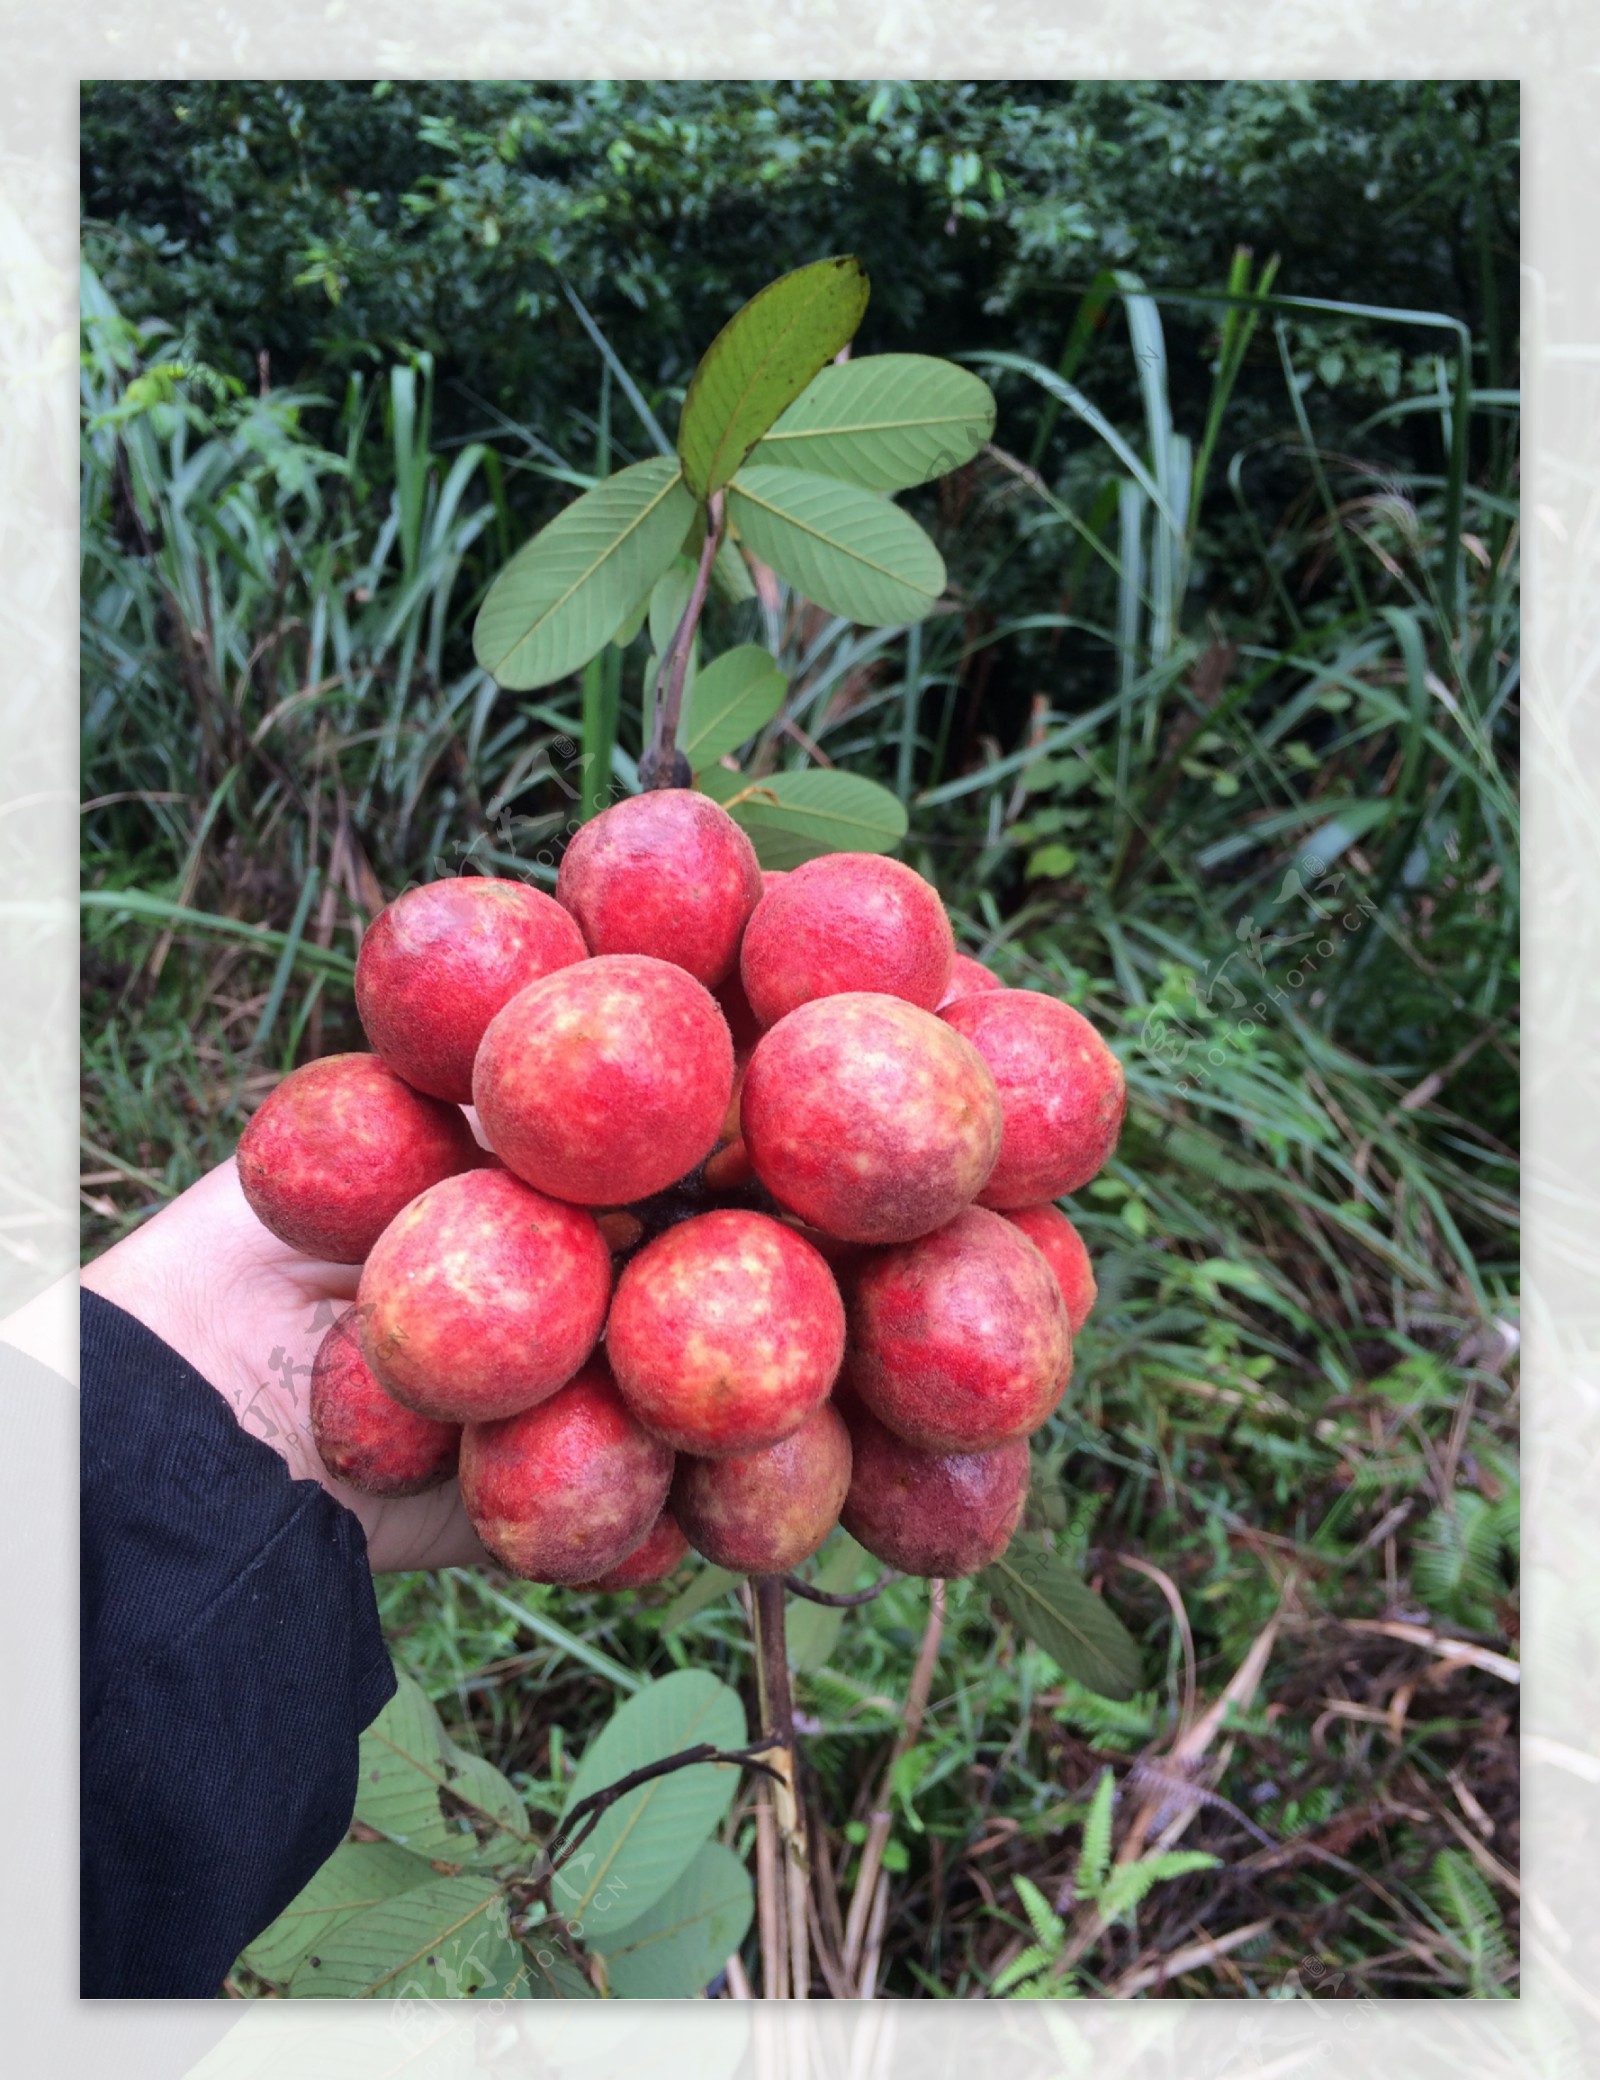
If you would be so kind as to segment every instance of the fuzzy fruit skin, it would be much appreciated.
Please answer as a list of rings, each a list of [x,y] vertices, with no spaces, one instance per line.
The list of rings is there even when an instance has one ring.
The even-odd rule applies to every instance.
[[[1060,1287],[1067,1310],[1072,1336],[1077,1337],[1097,1298],[1097,1287],[1089,1254],[1075,1225],[1053,1203],[1006,1212],[1003,1216],[1031,1240],[1045,1258]]]
[[[611,1286],[610,1252],[591,1214],[538,1193],[504,1169],[485,1168],[444,1181],[410,1203],[384,1233],[368,1258],[357,1290],[362,1349],[383,1387],[406,1406],[435,1420],[463,1422],[505,1417],[546,1400],[577,1372],[601,1334]]]
[[[587,1591],[623,1591],[654,1584],[674,1573],[689,1555],[689,1545],[669,1506],[664,1506],[654,1526],[643,1542],[618,1565],[593,1581],[573,1585]]]
[[[763,1449],[716,1459],[679,1457],[672,1492],[674,1511],[692,1547],[715,1565],[745,1574],[786,1573],[819,1549],[837,1521],[851,1481],[851,1442],[845,1422],[831,1404],[823,1403],[791,1436]]]
[[[354,1309],[346,1309],[325,1334],[313,1362],[308,1400],[313,1440],[324,1466],[336,1478],[364,1493],[389,1498],[417,1495],[450,1479],[456,1471],[461,1432],[459,1424],[432,1421],[402,1406],[384,1391],[363,1357],[356,1330]]]
[[[941,1013],[951,1004],[966,996],[997,991],[1004,987],[1000,980],[978,962],[967,955],[958,952],[955,956],[949,984],[937,1008]]]
[[[869,991],[899,997],[929,1011],[939,1003],[949,985],[954,957],[953,933],[936,890],[904,863],[874,854],[836,853],[804,862],[765,895],[745,934],[740,972],[751,1010],[768,1027],[805,1002],[846,992]]]
[[[378,1054],[416,1089],[459,1105],[469,1103],[474,1056],[491,1018],[519,990],[548,973],[586,958],[589,953],[577,924],[551,896],[518,882],[470,875],[440,880],[406,891],[380,913],[362,939],[353,986],[362,1025]]]
[[[846,1411],[853,1449],[853,1478],[839,1519],[847,1533],[879,1562],[911,1575],[949,1579],[974,1574],[1001,1557],[1020,1521],[1029,1485],[1030,1461],[1026,1440],[1017,1439],[986,1452],[934,1454],[907,1445],[866,1410],[852,1403]]]
[[[374,1054],[349,1053],[323,1057],[294,1070],[272,1091],[245,1127],[237,1152],[238,1174],[245,1198],[263,1225],[287,1245],[312,1257],[340,1263],[361,1263],[394,1217],[419,1193],[482,1160],[477,1143],[460,1110],[417,1092]]]
[[[734,972],[745,927],[762,894],[762,875],[751,839],[719,803],[689,789],[654,790],[618,801],[580,828],[565,851],[555,897],[576,919],[590,952],[597,955],[641,954],[672,962],[712,989]]]
[[[710,993],[681,967],[647,956],[610,954],[563,969],[527,987],[498,1013],[485,1034],[474,1070],[474,1101],[484,1132],[508,1168],[543,1192],[585,1206],[617,1207],[642,1199],[682,1178],[715,1146],[733,1088],[733,1048],[726,1023]]]
[[[486,1548],[507,1572],[524,1579],[569,1586],[597,1581],[621,1566],[650,1535],[667,1500],[674,1462],[670,1447],[647,1432],[629,1412],[600,1361],[593,1361],[546,1402],[497,1421],[468,1424],[463,1436],[460,1467],[461,1491],[467,1513]]]
[[[795,1432],[827,1397],[843,1358],[845,1311],[829,1267],[815,1249],[789,1228],[761,1213],[721,1208],[670,1227],[630,1260],[619,1279],[607,1328],[607,1353],[620,1390],[639,1419],[679,1450],[708,1458],[761,1449]]]
[[[940,1227],[974,1199],[989,1177],[999,1151],[1002,1122],[998,1092],[977,1050],[930,1012],[888,995],[853,992],[814,1000],[791,1012],[761,1040],[750,1059],[741,1095],[741,1126],[754,1171],[780,1204],[811,1225],[843,1240],[878,1244],[905,1241]]]
[[[996,1213],[972,1207],[934,1234],[875,1257],[856,1276],[850,1309],[851,1387],[872,1413],[911,1445],[937,1452],[984,1452],[1038,1429],[1059,1402],[1071,1372],[1071,1334],[1062,1294],[1045,1258],[1021,1232]]]
[[[960,999],[941,1014],[947,1024],[973,1042],[994,1075],[1004,1112],[1004,1134],[999,1158],[978,1202],[1004,1211],[1032,1206],[1078,1190],[1098,1173],[1116,1146],[1126,1107],[1126,1084],[1121,1064],[1088,1020],[1068,1005],[1036,992],[1001,990]]]

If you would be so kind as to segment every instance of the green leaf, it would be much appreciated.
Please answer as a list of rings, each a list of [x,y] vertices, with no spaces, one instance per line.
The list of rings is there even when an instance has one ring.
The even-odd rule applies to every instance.
[[[659,1630],[664,1635],[677,1630],[704,1609],[736,1587],[743,1577],[706,1562],[660,1615]]]
[[[729,807],[731,815],[751,833],[762,866],[775,870],[789,868],[821,854],[840,851],[886,853],[905,837],[908,818],[903,804],[886,788],[857,774],[829,769],[808,769],[772,774],[755,781],[712,765],[699,775],[696,784]]]
[[[1114,1792],[1114,1780],[1110,1769],[1103,1769],[1098,1780],[1084,1821],[1082,1839],[1074,1879],[1077,1890],[1084,1894],[1095,1894],[1103,1883],[1109,1863],[1112,1833],[1112,1804]]]
[[[764,647],[744,644],[717,657],[699,674],[690,697],[686,697],[678,742],[693,769],[709,765],[746,742],[779,712],[789,684]]]
[[[988,1593],[998,1600],[1016,1625],[1054,1660],[1063,1672],[1101,1695],[1125,1700],[1140,1688],[1141,1651],[1116,1616],[1036,1534],[1017,1535],[1006,1553],[977,1577]]]
[[[708,1843],[663,1896],[608,1945],[595,1944],[605,1961],[608,1987],[612,1997],[627,1999],[692,1998],[702,1993],[742,1942],[753,1917],[753,1891],[749,1876],[740,1860],[720,1843]]]
[[[1013,1877],[1013,1883],[1039,1944],[1051,1955],[1061,1947],[1065,1936],[1065,1925],[1049,1904],[1037,1886],[1025,1876],[1018,1874]]]
[[[430,1882],[438,1875],[425,1859],[386,1841],[345,1843],[327,1860],[284,1910],[243,1952],[241,1961],[267,1981],[287,1981],[301,1958],[327,1940],[338,1927],[359,1913],[405,1891]]]
[[[547,685],[573,671],[603,647],[675,557],[692,515],[692,503],[675,460],[655,457],[622,470],[583,495],[523,546],[494,581],[478,614],[473,636],[476,661],[504,687],[521,690]]]
[[[1025,876],[1028,880],[1063,877],[1071,873],[1076,863],[1077,854],[1070,848],[1060,843],[1051,843],[1035,850],[1028,859]]]
[[[753,447],[825,364],[853,337],[868,303],[868,281],[855,256],[837,256],[794,270],[768,285],[732,316],[703,355],[689,386],[680,420],[678,448],[687,485],[701,501],[727,483]]]
[[[657,655],[664,654],[680,622],[694,585],[695,569],[688,559],[680,556],[656,582],[649,595],[648,621],[652,646]]]
[[[491,1764],[458,1748],[448,1737],[432,1705],[413,1679],[401,1674],[396,1695],[360,1740],[356,1817],[420,1856],[463,1863],[493,1860],[527,1848],[531,1838],[526,1812],[515,1789]],[[476,1836],[444,1813],[440,1794],[448,1790],[491,1823],[490,1838],[481,1847]]]
[[[656,1903],[690,1863],[732,1803],[741,1772],[730,1765],[697,1764],[642,1784],[604,1812],[592,1834],[552,1880],[552,1902],[567,1921],[580,1926],[585,1944],[601,1944]],[[744,1708],[735,1692],[703,1670],[680,1670],[646,1686],[618,1710],[586,1752],[570,1787],[563,1817],[583,1798],[670,1754],[706,1742],[721,1748],[741,1746],[746,1739]]]
[[[1008,1966],[997,1975],[990,1988],[991,1994],[1000,1995],[1025,1985],[1047,1971],[1054,1961],[1054,1953],[1039,1944],[1029,1946]]]
[[[712,574],[712,588],[728,603],[736,605],[756,598],[756,588],[745,559],[734,542],[725,536],[719,546],[713,561]]]
[[[796,1599],[789,1608],[787,1630],[790,1664],[796,1671],[809,1672],[827,1662],[849,1612]],[[815,1587],[828,1593],[845,1593],[855,1588],[870,1556],[840,1528],[831,1535],[810,1580]]]
[[[807,598],[842,618],[870,627],[915,622],[930,613],[946,586],[945,569],[937,548],[916,522],[887,500],[857,487],[800,470],[760,465],[742,470],[729,489],[729,515],[746,547]]]
[[[1214,1868],[1219,1859],[1202,1851],[1176,1851],[1120,1866],[1114,1869],[1096,1897],[1096,1904],[1103,1921],[1110,1923],[1137,1907],[1157,1883],[1197,1870]]]
[[[647,595],[638,601],[624,616],[613,635],[611,640],[618,649],[626,650],[643,628],[648,612],[650,600]]]
[[[523,1963],[526,1975],[518,1989],[523,1997],[535,2000],[596,2000],[601,1997],[578,1963],[566,1954],[553,1939],[546,1941],[536,1927],[528,1935]]]
[[[884,354],[824,367],[753,451],[750,461],[807,470],[875,491],[895,490],[922,484],[970,460],[993,434],[997,407],[991,390],[978,376],[947,361],[917,354]]]
[[[509,1934],[503,1889],[483,1876],[437,1877],[350,1919],[297,1967],[288,1987],[290,1998],[469,1998],[498,1994],[521,1968],[521,1954]]]

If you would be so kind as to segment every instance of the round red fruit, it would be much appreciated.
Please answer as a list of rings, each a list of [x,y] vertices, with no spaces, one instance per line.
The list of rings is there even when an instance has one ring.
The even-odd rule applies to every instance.
[[[652,957],[612,954],[560,970],[522,991],[490,1022],[474,1070],[474,1102],[488,1142],[511,1170],[540,1190],[581,1205],[615,1207],[650,1196],[682,1177],[715,1147],[733,1089],[733,1049],[727,1026],[711,994],[681,967]]]
[[[291,1072],[269,1095],[244,1129],[236,1157],[243,1194],[260,1221],[279,1239],[307,1256],[343,1263],[361,1263],[395,1215],[421,1191],[480,1162],[482,1154],[460,1110],[415,1091],[375,1055],[352,1053],[322,1057]]]
[[[654,790],[616,802],[580,828],[566,850],[558,877],[557,900],[575,917],[590,951],[597,955],[647,955],[679,966],[712,989],[734,973],[744,929],[762,893],[762,876],[751,839],[721,806],[704,794],[675,788]]]
[[[757,1044],[741,1092],[741,1127],[755,1174],[781,1204],[811,1225],[848,1242],[887,1243],[909,1240],[942,1225],[973,1200],[989,1177],[1000,1146],[1001,1111],[993,1080],[977,1051],[932,1013],[893,996],[856,991],[815,1000],[790,1013]]]
[[[1089,1254],[1076,1227],[1058,1207],[1050,1204],[1009,1211],[1003,1216],[1031,1240],[1045,1258],[1055,1276],[1067,1309],[1071,1331],[1075,1338],[1092,1310],[1098,1292]]]
[[[689,1545],[670,1508],[665,1506],[643,1543],[618,1565],[593,1581],[574,1585],[587,1591],[625,1591],[657,1583],[674,1573],[689,1556]]]
[[[791,1571],[820,1547],[837,1521],[850,1483],[851,1447],[846,1425],[834,1407],[824,1402],[797,1431],[772,1446],[719,1459],[679,1457],[672,1492],[674,1510],[692,1547],[715,1565],[745,1574],[779,1574]]]
[[[1071,1335],[1064,1301],[1048,1263],[1020,1231],[995,1213],[972,1207],[932,1235],[873,1257],[855,1278],[850,1310],[851,1386],[870,1411],[910,1444],[931,1451],[983,1452],[1038,1429],[1059,1402],[1071,1372]]]
[[[1037,992],[1005,990],[962,998],[940,1015],[979,1050],[995,1078],[1003,1108],[1004,1130],[999,1159],[978,1202],[1004,1211],[1031,1206],[1079,1189],[1097,1174],[1115,1148],[1127,1104],[1123,1067],[1088,1020],[1070,1006]]]
[[[1027,1443],[1020,1439],[977,1453],[939,1453],[920,1450],[906,1443],[864,1409],[852,1404],[847,1412],[853,1452],[851,1484],[841,1514],[842,1527],[875,1559],[907,1574],[944,1579],[970,1575],[993,1563],[1005,1551],[1020,1521],[1029,1485],[1030,1463]]]
[[[313,1361],[308,1402],[313,1439],[321,1461],[331,1475],[363,1493],[388,1498],[416,1495],[444,1483],[456,1473],[461,1425],[431,1420],[403,1407],[384,1391],[363,1357],[356,1332],[355,1309],[346,1309],[327,1331]]]
[[[811,1245],[784,1225],[760,1213],[722,1208],[670,1227],[630,1260],[619,1279],[607,1327],[607,1352],[618,1385],[638,1418],[682,1452],[714,1456],[759,1449],[792,1434],[826,1398],[842,1360],[845,1330],[844,1307],[828,1265]]]
[[[366,1261],[357,1295],[362,1349],[385,1390],[418,1413],[444,1422],[505,1417],[549,1398],[572,1376],[594,1348],[603,1325],[611,1284],[609,1251],[592,1215],[533,1190],[504,1169],[481,1169],[444,1181],[409,1204],[384,1233]]]
[[[355,999],[365,1032],[380,1056],[415,1088],[458,1105],[470,1102],[473,1060],[489,1021],[519,990],[546,974],[588,957],[583,937],[572,917],[549,895],[515,881],[464,874],[407,890],[378,915],[362,940],[355,976]]]
[[[507,1572],[524,1579],[569,1586],[595,1582],[619,1568],[650,1535],[666,1502],[674,1460],[669,1447],[646,1431],[629,1412],[600,1362],[594,1361],[544,1403],[497,1421],[468,1424],[463,1437],[460,1467],[461,1492],[468,1515],[484,1546]]]
[[[903,863],[874,854],[836,853],[813,859],[790,871],[776,888],[769,888],[746,933],[741,954],[741,973],[748,1002],[762,1025],[770,1026],[803,1003],[848,992],[870,991],[898,997],[929,1010],[940,1002],[949,984],[954,956],[953,934],[936,889]]]
[[[1004,987],[1000,980],[978,962],[965,954],[956,953],[949,984],[937,1008],[941,1012],[963,997],[1000,990]]]

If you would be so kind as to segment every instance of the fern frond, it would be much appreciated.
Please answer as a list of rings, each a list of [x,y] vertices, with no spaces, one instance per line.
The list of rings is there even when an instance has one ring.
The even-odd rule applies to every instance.
[[[1053,1951],[1033,1944],[1027,1948],[1009,1965],[1000,1972],[992,1983],[991,1994],[999,1995],[1018,1988],[1026,1981],[1031,1980],[1047,1972],[1053,1960]]]
[[[1137,1907],[1157,1883],[1180,1876],[1194,1870],[1214,1867],[1218,1859],[1203,1852],[1175,1851],[1119,1866],[1096,1894],[1096,1904],[1103,1920],[1109,1923]]]
[[[1112,1804],[1114,1781],[1111,1770],[1101,1771],[1084,1823],[1080,1855],[1075,1873],[1075,1883],[1079,1894],[1096,1894],[1104,1881],[1109,1864],[1112,1830]]]
[[[1051,1954],[1061,1948],[1066,1928],[1035,1884],[1025,1876],[1018,1874],[1013,1883],[1038,1942]]]

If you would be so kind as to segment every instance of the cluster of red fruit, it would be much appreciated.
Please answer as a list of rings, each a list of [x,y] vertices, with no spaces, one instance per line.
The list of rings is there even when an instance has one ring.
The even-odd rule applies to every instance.
[[[706,795],[665,789],[618,802],[581,829],[565,855],[555,898],[515,882],[463,876],[410,889],[378,916],[360,948],[355,999],[374,1053],[330,1056],[292,1072],[251,1119],[237,1156],[245,1196],[266,1226],[299,1251],[363,1267],[355,1307],[329,1331],[312,1371],[313,1434],[331,1473],[378,1495],[414,1493],[459,1473],[464,1504],[487,1549],[513,1575],[566,1585],[636,1586],[671,1572],[689,1547],[736,1572],[786,1573],[818,1548],[837,1520],[884,1564],[919,1575],[966,1575],[1000,1555],[1020,1520],[1028,1479],[1028,1439],[1059,1403],[1095,1285],[1080,1237],[1050,1201],[1087,1183],[1114,1148],[1126,1100],[1121,1066],[1081,1014],[1044,994],[1010,990],[956,948],[938,893],[905,864],[846,852],[763,876],[747,834]]]

